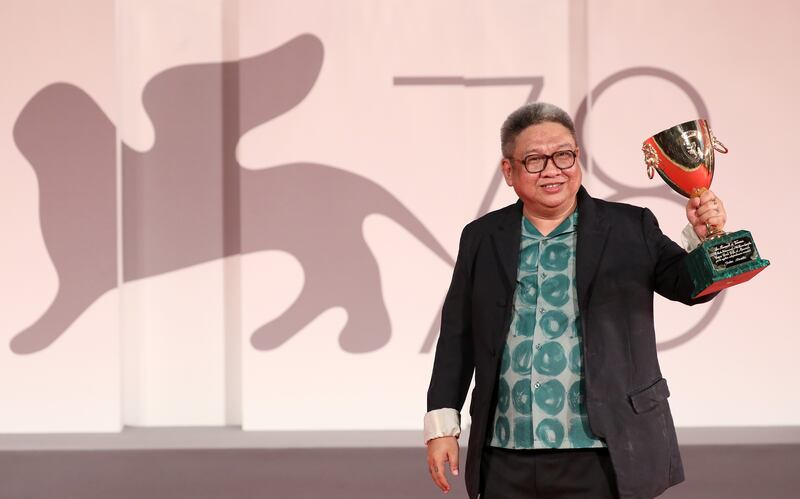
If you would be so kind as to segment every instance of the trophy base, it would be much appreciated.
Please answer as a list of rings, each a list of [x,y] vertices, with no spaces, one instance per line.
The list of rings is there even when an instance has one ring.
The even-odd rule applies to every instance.
[[[694,287],[693,298],[700,297],[749,280],[770,264],[768,260],[761,259],[751,235],[747,230],[740,230],[707,240],[688,254],[687,261],[689,271]]]

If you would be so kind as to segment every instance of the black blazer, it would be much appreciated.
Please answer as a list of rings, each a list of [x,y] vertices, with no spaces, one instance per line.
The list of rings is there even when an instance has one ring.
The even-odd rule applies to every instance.
[[[708,301],[713,295],[691,300],[692,284],[685,265],[686,252],[662,233],[650,209],[594,199],[581,187],[578,197],[576,280],[583,338],[583,362],[586,387],[586,406],[591,430],[607,442],[621,498],[652,498],[684,478],[673,422],[667,400],[669,390],[658,365],[653,318],[653,292],[688,305]],[[522,202],[517,203],[485,215],[464,227],[452,280],[442,311],[442,322],[428,394],[428,411],[447,407],[461,410],[474,371],[475,382],[470,409],[472,419],[465,476],[469,497],[475,499],[479,493],[480,463],[487,430],[495,408],[499,363],[510,324],[518,263],[521,232]]]

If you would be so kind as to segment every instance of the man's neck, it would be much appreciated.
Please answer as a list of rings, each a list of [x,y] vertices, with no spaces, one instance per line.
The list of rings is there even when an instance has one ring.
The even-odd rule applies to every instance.
[[[571,205],[565,210],[560,210],[549,213],[534,212],[529,210],[527,206],[523,206],[523,214],[543,236],[546,236],[562,223],[575,209],[577,205],[577,196]]]

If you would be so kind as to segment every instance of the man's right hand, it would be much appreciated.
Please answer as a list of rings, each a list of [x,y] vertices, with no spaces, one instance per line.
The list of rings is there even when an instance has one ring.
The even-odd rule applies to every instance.
[[[436,486],[440,488],[444,493],[448,493],[451,489],[450,485],[445,476],[445,466],[448,466],[452,474],[455,476],[459,475],[458,468],[459,448],[457,438],[450,436],[430,439],[427,444],[427,460],[430,475]]]

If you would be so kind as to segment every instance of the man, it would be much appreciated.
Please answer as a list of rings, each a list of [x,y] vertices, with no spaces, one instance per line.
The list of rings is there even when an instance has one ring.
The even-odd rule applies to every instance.
[[[519,202],[481,217],[464,228],[452,280],[443,308],[441,328],[429,390],[425,429],[429,471],[435,484],[445,493],[450,491],[444,467],[457,476],[459,463],[460,412],[474,371],[475,383],[470,410],[472,419],[465,478],[469,498],[541,498],[653,498],[684,477],[668,401],[669,392],[658,365],[653,320],[653,292],[690,305],[711,300],[711,295],[693,301],[691,281],[685,263],[686,252],[662,233],[653,214],[647,209],[592,198],[581,185],[580,152],[572,119],[562,110],[545,102],[522,106],[508,117],[501,130],[503,176],[519,197]],[[686,215],[697,236],[704,237],[707,224],[722,228],[727,218],[722,202],[710,190],[686,203]]]

